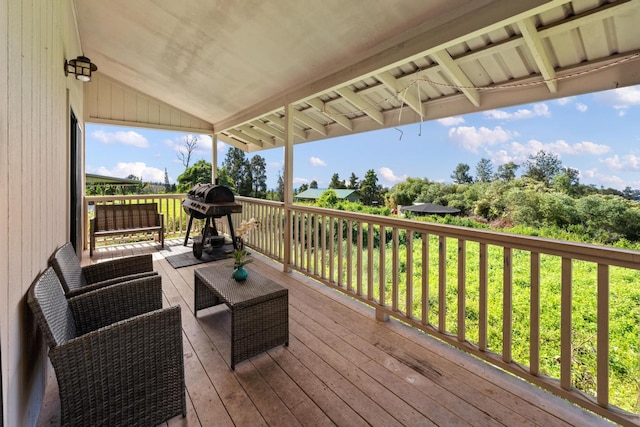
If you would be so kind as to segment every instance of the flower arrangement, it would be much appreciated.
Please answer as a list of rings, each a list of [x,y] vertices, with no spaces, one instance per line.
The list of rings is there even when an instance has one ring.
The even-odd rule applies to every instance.
[[[238,269],[236,268],[242,267],[247,264],[252,262],[254,260],[250,258],[248,258],[248,254],[249,255],[247,251],[243,249],[236,249],[231,253],[230,257],[234,259],[234,268]]]
[[[248,240],[250,232],[259,226],[260,223],[254,218],[250,218],[249,220],[243,220],[239,226],[236,231],[236,235],[243,241]]]
[[[251,231],[258,227],[260,223],[254,218],[252,218],[247,221],[243,220],[241,224],[236,231],[236,249],[231,253],[230,257],[234,259],[234,269],[237,269],[253,261],[251,258],[248,258],[248,252],[244,248],[244,243],[249,237]]]

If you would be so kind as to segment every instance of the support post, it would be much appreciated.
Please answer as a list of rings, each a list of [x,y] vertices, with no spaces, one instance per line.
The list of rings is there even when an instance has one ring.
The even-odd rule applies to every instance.
[[[376,320],[383,322],[385,322],[389,320],[389,316],[388,313],[380,309],[376,308],[375,310]]]
[[[211,135],[212,139],[212,173],[211,175],[213,184],[218,184],[217,163],[217,146],[218,138],[217,134],[213,134]]]
[[[291,258],[292,236],[292,226],[291,221],[292,215],[293,193],[293,138],[294,140],[293,125],[294,121],[293,114],[293,107],[290,103],[285,106],[285,130],[284,153],[284,211],[285,219],[284,242],[283,267],[283,272],[291,272]]]

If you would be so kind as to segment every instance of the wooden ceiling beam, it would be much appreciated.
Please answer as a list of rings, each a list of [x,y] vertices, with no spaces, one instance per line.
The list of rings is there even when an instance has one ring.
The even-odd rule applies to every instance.
[[[538,68],[547,86],[551,93],[557,92],[557,86],[556,73],[552,63],[551,58],[535,26],[534,19],[530,17],[516,23],[522,34]]]
[[[281,131],[265,123],[261,120],[256,120],[250,123],[250,124],[255,127],[268,134],[275,138],[277,138],[284,141],[285,137],[284,132]]]
[[[294,108],[292,110],[292,114],[294,119],[307,125],[312,129],[325,136],[327,135],[327,131],[324,124],[323,124]]]
[[[270,135],[265,134],[256,129],[252,128],[249,124],[243,125],[235,129],[237,129],[256,139],[261,141],[270,145],[275,145],[274,138]]]
[[[480,105],[480,98],[479,91],[473,88],[474,85],[459,66],[455,62],[451,56],[445,49],[431,54],[433,58],[440,66],[443,72],[448,75],[452,81],[458,88],[471,102],[474,106],[479,107]]]
[[[374,120],[381,125],[384,125],[384,117],[382,113],[373,105],[369,104],[363,97],[359,95],[349,88],[345,87],[335,89],[338,94],[359,109],[365,114],[370,117]]]
[[[403,89],[398,81],[389,71],[385,71],[376,75],[375,78],[394,93],[400,101],[405,103],[412,109],[423,119],[424,115],[420,101],[411,89],[411,85]],[[415,93],[420,90],[418,80],[416,80],[412,83],[416,85]]]
[[[229,129],[225,131],[227,133],[242,141],[243,141],[248,144],[252,144],[262,148],[264,148],[264,146],[263,142],[250,136],[245,133],[238,130],[234,129]]]
[[[334,108],[324,102],[318,98],[313,98],[305,101],[310,105],[332,120],[339,124],[350,131],[354,129],[350,119],[344,115]]]
[[[284,118],[281,118],[274,114],[270,114],[264,117],[267,120],[272,122],[283,129],[285,129],[285,122]],[[302,139],[302,140],[306,140],[308,138],[305,132],[302,130],[294,126],[293,133],[294,131],[294,135]]]

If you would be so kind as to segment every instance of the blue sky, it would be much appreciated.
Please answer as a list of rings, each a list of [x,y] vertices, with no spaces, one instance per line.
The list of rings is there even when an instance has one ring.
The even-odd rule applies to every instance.
[[[640,190],[640,85],[610,91],[466,115],[401,127],[402,132],[392,128],[384,130],[296,145],[294,149],[294,187],[316,180],[320,188],[326,188],[333,174],[337,172],[342,180],[348,180],[352,172],[362,180],[367,170],[374,169],[381,185],[389,187],[410,177],[427,178],[434,181],[451,182],[450,176],[459,162],[468,164],[473,176],[477,162],[483,157],[492,160],[495,171],[499,165],[512,161],[520,165],[531,155],[541,150],[555,154],[561,159],[563,166],[579,169],[581,183],[623,189],[627,186]],[[165,167],[172,183],[185,169],[177,154],[188,134],[164,131],[86,124],[86,172],[125,178],[130,173],[145,180],[163,182]],[[278,148],[250,154],[263,156],[267,163],[268,188],[275,188],[278,173],[283,167],[283,148]],[[190,164],[200,159],[211,161],[212,140],[207,135],[198,135],[199,142]],[[223,162],[228,145],[218,143],[218,162]]]

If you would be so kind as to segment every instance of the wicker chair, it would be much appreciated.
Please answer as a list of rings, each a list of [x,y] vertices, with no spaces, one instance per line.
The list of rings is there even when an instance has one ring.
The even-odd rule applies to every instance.
[[[180,307],[146,311],[157,305],[156,301],[128,305],[117,297],[113,298],[112,292],[119,292],[122,286],[111,286],[67,299],[57,276],[52,268],[48,268],[32,285],[28,293],[28,303],[49,347],[49,356],[58,380],[61,408],[61,425],[66,426],[154,426],[178,415],[186,416],[186,408]],[[102,306],[104,312],[121,312],[99,323],[94,312],[88,320],[84,317],[92,308]],[[110,322],[117,317],[127,319],[114,323]],[[144,314],[128,317],[137,311]]]
[[[131,256],[98,263],[82,267],[70,242],[68,242],[56,250],[50,261],[51,265],[58,275],[66,295],[70,297],[120,282],[146,277],[155,276],[159,280],[159,276],[153,270],[152,254]]]

